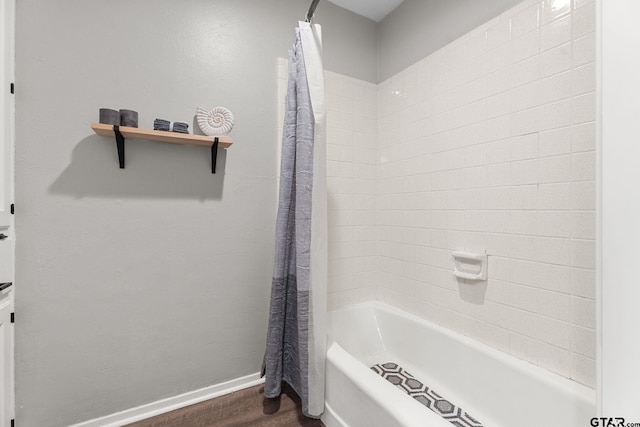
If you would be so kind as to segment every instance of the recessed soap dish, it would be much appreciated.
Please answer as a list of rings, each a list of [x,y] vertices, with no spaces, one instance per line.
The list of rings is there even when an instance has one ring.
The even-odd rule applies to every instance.
[[[487,270],[488,258],[486,253],[483,254],[459,251],[456,251],[452,253],[454,260],[454,276],[462,279],[478,281],[483,281],[487,280]]]

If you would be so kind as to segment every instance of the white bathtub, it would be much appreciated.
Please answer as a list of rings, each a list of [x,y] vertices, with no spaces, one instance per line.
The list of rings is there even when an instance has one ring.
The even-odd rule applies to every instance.
[[[329,314],[329,344],[327,356],[326,407],[322,419],[326,426],[371,427],[415,426],[452,427],[451,423],[443,419],[372,371],[370,367],[376,364],[390,362],[398,363],[419,380],[481,422],[486,427],[531,427],[548,426],[581,427],[590,425],[589,419],[595,416],[595,392],[591,389],[414,316],[380,303],[371,302],[335,310]]]

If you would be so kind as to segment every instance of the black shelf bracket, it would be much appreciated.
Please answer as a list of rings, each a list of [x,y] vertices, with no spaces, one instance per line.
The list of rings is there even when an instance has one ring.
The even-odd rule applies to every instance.
[[[114,125],[113,129],[115,136],[120,170],[125,168],[125,138],[120,131],[118,125]],[[217,158],[219,143],[219,138],[215,136],[214,141],[211,147],[211,166],[212,174],[216,174]]]
[[[116,141],[118,157],[119,161],[119,167],[124,170],[125,166],[125,139],[119,129],[119,125],[114,125],[113,129],[114,131]]]
[[[212,174],[215,174],[216,172],[217,157],[219,142],[219,138],[215,137],[213,145],[211,147],[211,158],[212,170]]]

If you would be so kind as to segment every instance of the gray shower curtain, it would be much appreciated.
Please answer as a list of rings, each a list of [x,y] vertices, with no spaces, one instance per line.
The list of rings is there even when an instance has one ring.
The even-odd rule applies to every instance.
[[[318,419],[324,409],[324,381],[326,346],[325,318],[326,312],[327,248],[326,159],[324,121],[324,87],[321,57],[320,26],[299,22],[294,48],[289,54],[289,69],[282,151],[279,197],[276,231],[276,255],[273,279],[264,371],[265,375],[265,397],[276,397],[280,394],[282,381],[287,382],[301,397],[304,415]]]

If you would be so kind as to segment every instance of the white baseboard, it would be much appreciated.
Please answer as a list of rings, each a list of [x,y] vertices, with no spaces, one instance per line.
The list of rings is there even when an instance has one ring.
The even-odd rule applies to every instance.
[[[208,387],[161,400],[102,417],[76,424],[69,427],[118,427],[178,409],[247,388],[263,383],[265,379],[261,379],[259,373],[255,373],[250,375]]]

